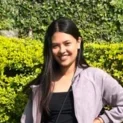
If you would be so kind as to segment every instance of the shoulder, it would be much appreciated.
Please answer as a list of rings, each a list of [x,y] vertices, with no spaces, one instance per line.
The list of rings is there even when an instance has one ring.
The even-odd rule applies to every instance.
[[[108,73],[104,70],[99,68],[91,67],[90,67],[86,69],[85,70],[84,76],[87,77],[85,78],[92,82],[98,84],[102,84],[100,85],[105,86],[103,87],[109,89],[107,87],[113,86],[111,87],[115,86],[119,86],[119,85],[118,81],[114,78]]]
[[[31,85],[30,87],[32,91],[32,93],[33,95],[39,92],[40,90],[40,84],[36,85]]]
[[[86,76],[90,76],[95,77],[99,76],[100,77],[104,77],[110,74],[107,73],[107,72],[102,69],[94,67],[90,67],[86,68],[83,72]]]
[[[114,82],[114,78],[108,73],[104,70],[99,68],[93,67],[89,67],[80,72],[80,77],[81,79],[85,78],[83,79],[89,82],[102,85],[104,83],[108,80],[108,81],[112,81],[113,80]]]
[[[85,70],[89,72],[95,72],[93,73],[99,72],[100,73],[105,71],[101,69],[96,67],[89,67],[86,69]]]

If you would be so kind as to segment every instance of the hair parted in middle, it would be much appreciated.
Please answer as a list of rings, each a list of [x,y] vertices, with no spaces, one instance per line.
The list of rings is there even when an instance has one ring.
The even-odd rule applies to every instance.
[[[38,77],[37,81],[34,83],[40,85],[41,99],[40,103],[41,109],[48,113],[48,105],[50,100],[51,94],[51,88],[53,75],[58,69],[59,71],[59,65],[55,59],[54,58],[52,52],[52,36],[53,36],[55,32],[62,32],[68,34],[69,34],[75,38],[77,41],[80,36],[82,40],[82,38],[80,34],[79,30],[73,21],[67,18],[63,17],[62,17],[53,21],[49,26],[46,32],[44,41],[44,45],[43,54],[44,62],[40,75]],[[78,53],[76,59],[76,67],[81,67],[81,68],[85,69],[89,66],[84,58],[83,51],[83,41],[81,41],[80,48],[79,50],[78,48]]]

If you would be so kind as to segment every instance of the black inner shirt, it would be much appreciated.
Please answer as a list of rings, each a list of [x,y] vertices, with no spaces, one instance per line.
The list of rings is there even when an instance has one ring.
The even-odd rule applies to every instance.
[[[62,105],[65,98],[68,92],[60,92],[58,93],[54,93],[52,94],[52,98],[51,98],[49,106],[50,112],[48,116],[47,115],[43,115],[43,122],[41,123],[55,123],[57,117]],[[58,123],[77,123],[77,122],[74,111],[74,106],[73,95],[72,90],[71,90],[68,95],[67,99],[65,103],[59,118]],[[43,114],[45,114],[44,112]]]

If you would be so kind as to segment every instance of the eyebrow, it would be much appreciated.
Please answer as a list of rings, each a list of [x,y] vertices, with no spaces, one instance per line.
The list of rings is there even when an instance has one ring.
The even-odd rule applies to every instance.
[[[58,44],[60,42],[52,42],[52,44]],[[64,41],[63,42],[63,43],[68,42],[71,40],[66,40]]]

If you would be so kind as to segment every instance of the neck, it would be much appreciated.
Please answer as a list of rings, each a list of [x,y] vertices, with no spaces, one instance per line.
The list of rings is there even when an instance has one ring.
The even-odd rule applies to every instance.
[[[76,69],[75,64],[73,64],[71,65],[66,67],[62,67],[60,68],[61,72],[62,77],[63,76],[74,75],[75,69]]]

